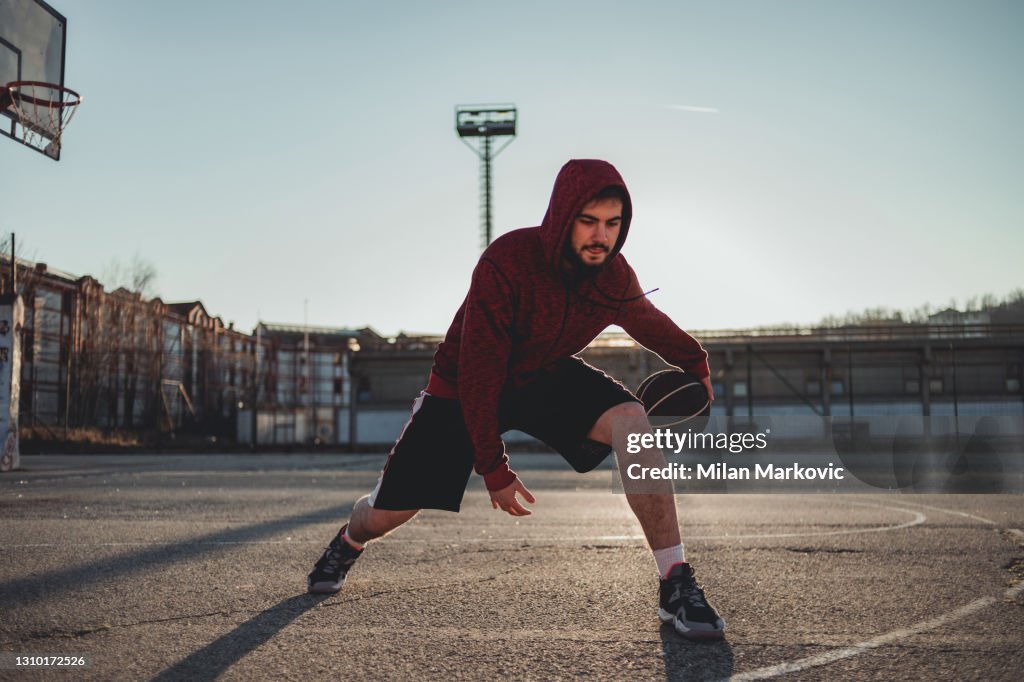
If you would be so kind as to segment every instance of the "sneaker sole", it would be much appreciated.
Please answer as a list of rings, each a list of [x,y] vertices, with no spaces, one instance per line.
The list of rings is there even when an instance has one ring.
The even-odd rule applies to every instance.
[[[343,579],[336,583],[322,582],[316,583],[308,586],[307,591],[312,594],[332,594],[340,591],[345,581]]]
[[[678,619],[674,619],[674,628],[679,635],[689,640],[701,640],[724,639],[724,628],[713,630],[698,630],[688,629],[679,622]]]
[[[699,630],[691,630],[686,628],[679,623],[674,615],[659,607],[658,614],[659,620],[664,624],[673,623],[674,627],[678,634],[688,639],[719,639],[724,638],[724,629],[703,631]]]

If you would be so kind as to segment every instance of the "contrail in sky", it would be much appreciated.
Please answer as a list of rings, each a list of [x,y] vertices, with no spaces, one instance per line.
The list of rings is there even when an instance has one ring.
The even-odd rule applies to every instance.
[[[678,105],[669,105],[667,108],[680,111],[703,113],[719,113],[718,108],[709,107],[685,105],[676,104]]]

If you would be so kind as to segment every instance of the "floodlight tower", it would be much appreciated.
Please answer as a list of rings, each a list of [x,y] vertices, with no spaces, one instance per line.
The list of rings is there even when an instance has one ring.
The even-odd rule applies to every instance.
[[[482,247],[486,248],[490,244],[492,231],[491,170],[491,161],[514,140],[516,133],[517,111],[515,105],[461,105],[456,107],[456,131],[460,139],[481,158],[481,209]],[[497,150],[492,152],[492,138],[501,136],[509,138]],[[475,147],[466,138],[480,138],[479,144]]]

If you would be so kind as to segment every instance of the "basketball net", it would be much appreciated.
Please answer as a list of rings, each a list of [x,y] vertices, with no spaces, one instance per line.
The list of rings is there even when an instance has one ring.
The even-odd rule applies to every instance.
[[[0,102],[8,105],[18,123],[19,137],[23,143],[40,150],[55,160],[59,156],[61,135],[72,119],[82,98],[74,91],[59,85],[35,81],[19,81],[4,85],[5,97],[0,98]]]

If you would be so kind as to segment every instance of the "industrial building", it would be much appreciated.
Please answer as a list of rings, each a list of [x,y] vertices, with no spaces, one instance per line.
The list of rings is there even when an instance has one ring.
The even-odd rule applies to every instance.
[[[108,292],[94,277],[75,277],[42,264],[19,260],[18,291],[25,301],[19,423],[34,437],[57,441],[72,437],[76,429],[138,433],[187,434],[260,446],[323,445],[362,447],[392,443],[407,418],[411,402],[425,385],[439,336],[385,337],[372,328],[329,328],[263,323],[247,334],[209,313],[200,301],[166,302],[121,289]],[[712,414],[727,416],[975,416],[1024,417],[1024,322],[947,310],[925,323],[692,332],[709,349],[716,399]],[[604,333],[581,356],[633,388],[665,363],[621,333]],[[9,261],[0,269],[0,293],[12,291]]]
[[[255,347],[254,339],[206,312],[201,302],[167,303],[158,298],[148,299],[122,288],[109,292],[92,276],[77,277],[41,264],[18,261],[17,290],[25,302],[22,344],[20,426],[39,438],[59,440],[69,438],[69,430],[85,428],[127,432],[160,432],[199,431],[211,437],[235,437],[238,398],[252,382],[251,360]],[[0,278],[0,289],[10,293],[12,277],[8,260]]]

